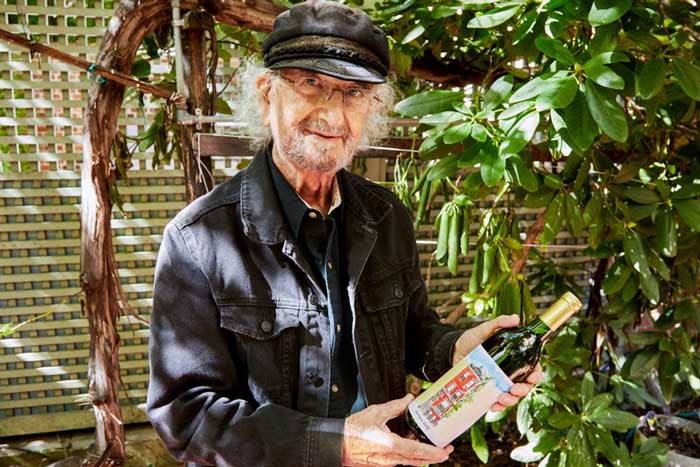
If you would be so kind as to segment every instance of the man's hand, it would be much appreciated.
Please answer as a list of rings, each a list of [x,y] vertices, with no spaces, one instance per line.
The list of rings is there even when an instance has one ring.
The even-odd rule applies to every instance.
[[[459,337],[454,346],[452,358],[452,364],[453,366],[467,355],[478,345],[482,343],[501,329],[505,328],[514,327],[519,324],[519,316],[515,315],[509,315],[498,317],[466,331]],[[517,404],[520,399],[531,391],[534,385],[539,383],[542,378],[542,367],[538,364],[530,375],[526,378],[526,382],[513,384],[509,392],[503,394],[499,397],[498,402],[492,405],[491,411],[498,412],[503,410],[508,406]]]
[[[401,399],[396,399],[382,404],[372,405],[348,417],[345,421],[343,444],[343,466],[356,467],[393,466],[400,464],[415,466],[419,466],[444,462],[453,450],[451,445],[441,448],[409,439],[403,438],[391,432],[386,425],[389,420],[402,415],[415,396],[408,394]]]

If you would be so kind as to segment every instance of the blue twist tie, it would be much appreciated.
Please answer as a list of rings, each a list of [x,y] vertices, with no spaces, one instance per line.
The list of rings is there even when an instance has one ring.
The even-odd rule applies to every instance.
[[[95,71],[95,67],[98,65],[96,63],[92,63],[88,68],[88,72],[92,73]],[[105,77],[101,76],[99,76],[98,81],[99,84],[104,84],[108,81],[107,80]]]

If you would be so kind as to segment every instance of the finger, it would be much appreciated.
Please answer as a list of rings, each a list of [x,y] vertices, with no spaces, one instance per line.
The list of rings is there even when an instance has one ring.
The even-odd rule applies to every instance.
[[[497,402],[505,406],[515,405],[519,402],[519,398],[509,393],[503,393],[498,397]]]
[[[501,329],[517,326],[519,323],[519,315],[502,315],[504,316],[499,316],[495,319],[485,322],[466,332],[472,332],[474,336],[479,342],[483,342]]]
[[[526,379],[527,382],[534,385],[538,384],[542,381],[543,375],[543,370],[540,364],[538,364],[535,368],[528,376]]]
[[[506,407],[503,405],[497,402],[492,405],[489,410],[493,412],[500,412],[504,410],[505,410]]]
[[[532,385],[524,383],[516,383],[511,387],[509,392],[514,395],[518,397],[523,397],[527,395],[532,389]]]
[[[386,421],[396,417],[403,414],[411,401],[416,397],[409,393],[400,399],[395,399],[385,403],[376,405],[375,407],[379,412],[381,417]]]
[[[428,444],[413,440],[403,438],[396,436],[395,442],[392,445],[392,451],[407,458],[414,458],[427,460],[441,458],[445,458],[440,462],[444,461],[451,451],[445,448],[441,448]]]

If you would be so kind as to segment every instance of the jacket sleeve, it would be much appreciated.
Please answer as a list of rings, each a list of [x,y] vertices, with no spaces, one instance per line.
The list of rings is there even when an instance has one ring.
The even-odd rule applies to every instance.
[[[147,415],[165,446],[177,460],[217,466],[295,466],[340,466],[342,461],[342,434],[345,420],[312,417],[276,404],[265,404],[258,407],[250,397],[235,365],[230,335],[220,330],[218,308],[212,296],[207,278],[200,267],[193,248],[189,248],[182,231],[172,222],[166,228],[156,264],[149,346],[150,378],[147,399]]]

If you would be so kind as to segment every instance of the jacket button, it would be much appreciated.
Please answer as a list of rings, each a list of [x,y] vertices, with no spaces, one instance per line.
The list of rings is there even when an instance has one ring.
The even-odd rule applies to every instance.
[[[319,377],[315,379],[314,383],[313,383],[316,388],[321,388],[319,387],[323,386],[324,382],[323,378]]]
[[[318,304],[318,300],[316,295],[311,295],[311,298],[310,296],[309,301],[312,306],[316,306]]]
[[[262,322],[260,326],[263,332],[268,333],[272,330],[272,323],[269,321],[266,320]]]
[[[395,284],[394,289],[394,293],[395,297],[399,299],[403,297],[404,295],[403,291],[398,284]]]

